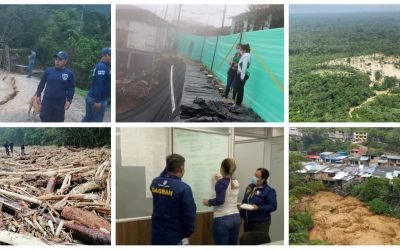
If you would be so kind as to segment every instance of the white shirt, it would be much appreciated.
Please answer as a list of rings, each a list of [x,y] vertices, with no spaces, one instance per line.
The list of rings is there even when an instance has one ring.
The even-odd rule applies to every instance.
[[[238,214],[239,212],[237,205],[238,205],[239,187],[239,182],[235,179],[231,180],[226,190],[225,199],[225,203],[219,206],[214,206],[214,218],[221,217],[234,214]],[[232,183],[234,184],[234,188],[232,190]]]
[[[249,65],[249,63],[251,59],[251,55],[247,52],[243,54],[239,61],[238,66],[238,75],[240,72],[240,76],[241,80],[243,80],[246,74],[247,69]]]

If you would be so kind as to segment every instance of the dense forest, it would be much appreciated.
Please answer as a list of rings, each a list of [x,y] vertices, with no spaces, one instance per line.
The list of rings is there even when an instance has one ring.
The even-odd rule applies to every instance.
[[[387,78],[382,85],[369,86],[370,82],[369,76],[377,72],[368,72],[364,73],[349,66],[339,66],[323,64],[333,59],[346,58],[350,61],[352,56],[368,55],[375,53],[381,53],[387,56],[400,56],[400,48],[397,43],[400,39],[400,13],[357,13],[325,14],[294,14],[290,16],[290,45],[289,54],[290,74],[289,78],[290,84],[289,92],[290,96],[290,120],[294,122],[304,121],[321,122],[338,121],[336,122],[357,121],[361,122],[370,121],[400,121],[399,110],[399,104],[400,97],[398,87],[400,81],[395,78]],[[365,102],[371,97],[376,95],[375,90],[387,90],[391,95],[384,94],[354,110],[353,115],[349,115],[350,108],[355,107]]]
[[[0,128],[0,142],[2,146],[7,140],[10,144],[12,142],[17,146],[23,143],[26,145],[39,145],[43,146],[48,145],[66,146],[87,147],[111,146],[111,128],[75,128]]]
[[[27,58],[30,48],[36,49],[37,54],[35,68],[39,68],[44,69],[55,64],[52,56],[57,52],[63,50],[69,54],[69,63],[68,67],[72,69],[75,76],[76,86],[85,89],[89,88],[90,82],[91,72],[94,66],[99,59],[102,47],[110,47],[111,43],[111,18],[110,5],[0,5],[0,46],[7,43],[11,49],[19,48],[24,50],[17,53],[16,58],[17,62],[23,64],[27,65]]]
[[[289,139],[289,147],[290,151],[306,151],[310,154],[317,154],[325,151],[330,152],[335,152],[342,150],[349,152],[351,148],[355,148],[359,146],[349,141],[333,140],[328,138],[328,132],[335,132],[335,130],[339,130],[344,131],[345,134],[350,135],[355,131],[368,133],[368,139],[363,145],[369,148],[367,153],[371,155],[377,156],[385,153],[400,154],[400,128],[302,128],[298,129],[303,133],[303,137],[301,141],[295,141],[291,136]]]

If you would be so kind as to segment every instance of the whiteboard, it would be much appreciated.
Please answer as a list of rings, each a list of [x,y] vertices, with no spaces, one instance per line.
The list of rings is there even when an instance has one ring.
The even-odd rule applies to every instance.
[[[243,200],[244,194],[247,186],[250,184],[251,178],[254,174],[257,168],[265,167],[264,159],[265,151],[265,141],[255,141],[257,142],[235,143],[235,159],[237,167],[235,175],[240,184],[239,201],[240,202]]]
[[[165,167],[165,160],[170,151],[169,128],[117,128],[116,145],[116,210],[116,219],[126,219],[139,217],[150,216],[152,212],[152,199],[149,189],[152,179],[158,176]]]
[[[224,159],[229,157],[229,136],[227,135],[214,134],[205,132],[184,130],[177,128],[173,130],[173,152],[182,155],[185,159],[185,174],[182,180],[191,186],[196,204],[198,212],[202,212],[211,211],[212,208],[202,205],[202,200],[207,199],[214,198],[215,196],[213,176],[217,173],[219,173],[221,163]]]
[[[168,128],[121,128],[121,134],[120,132],[121,140],[122,166],[141,167],[145,167],[145,182],[147,187],[149,187],[153,179],[158,176],[165,167],[165,160],[168,153]],[[152,196],[150,190],[146,188],[146,197],[151,198]]]

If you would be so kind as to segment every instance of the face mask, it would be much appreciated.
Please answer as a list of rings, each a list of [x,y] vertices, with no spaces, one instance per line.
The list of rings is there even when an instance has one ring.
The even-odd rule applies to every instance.
[[[251,184],[252,184],[256,185],[257,183],[257,178],[254,176],[252,176],[251,180]]]

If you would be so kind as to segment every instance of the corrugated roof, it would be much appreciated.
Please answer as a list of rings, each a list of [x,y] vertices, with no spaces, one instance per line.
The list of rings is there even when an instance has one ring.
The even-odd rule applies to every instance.
[[[370,157],[368,156],[361,156],[360,159],[360,161],[368,161]]]
[[[400,156],[391,155],[390,157],[388,154],[387,158],[393,160],[400,160]]]

